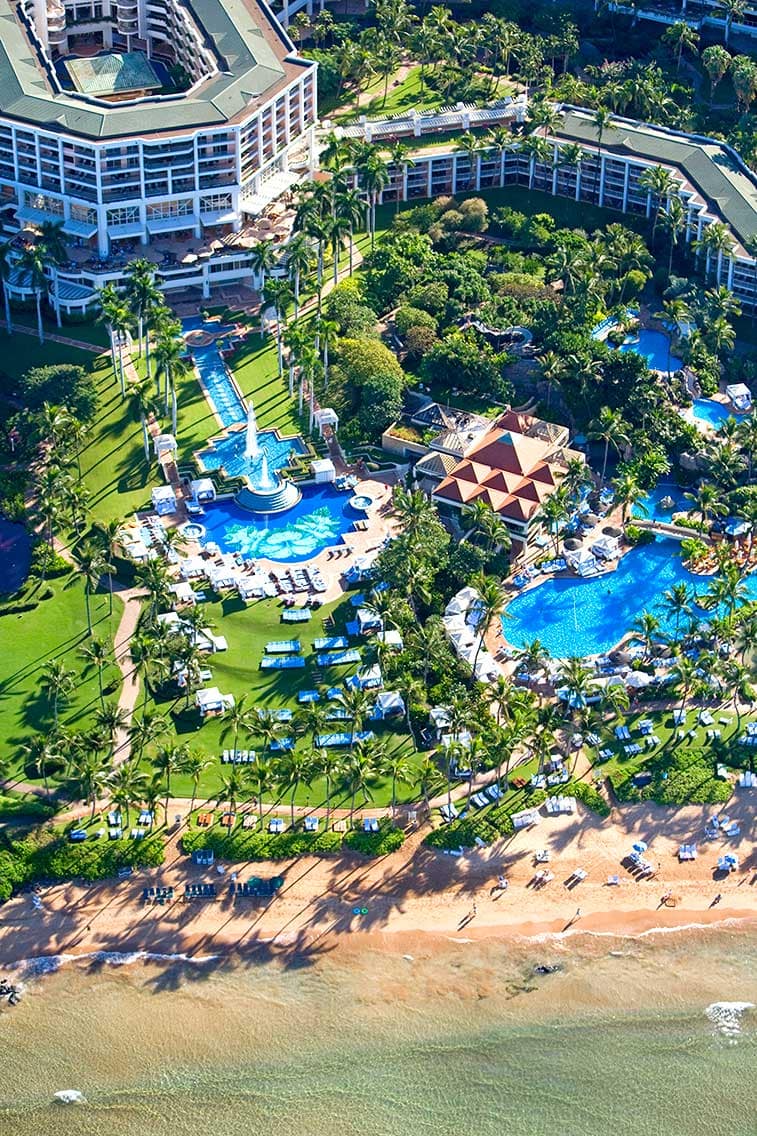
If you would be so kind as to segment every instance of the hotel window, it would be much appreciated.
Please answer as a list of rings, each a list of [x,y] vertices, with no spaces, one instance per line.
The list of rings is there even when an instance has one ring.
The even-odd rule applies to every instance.
[[[107,222],[108,226],[118,226],[137,223],[141,222],[140,221],[139,207],[125,207],[117,209],[112,209],[107,211]]]
[[[229,210],[232,208],[232,200],[230,194],[214,194],[202,198],[200,202],[200,210],[205,213]]]
[[[192,211],[192,202],[188,200],[168,200],[155,205],[149,205],[147,208],[147,214],[148,220],[155,220],[167,218],[189,216]]]

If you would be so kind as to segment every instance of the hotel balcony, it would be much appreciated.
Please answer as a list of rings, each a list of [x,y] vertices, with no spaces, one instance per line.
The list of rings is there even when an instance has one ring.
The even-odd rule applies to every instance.
[[[47,7],[47,18],[48,40],[49,44],[54,46],[63,43],[66,39],[66,14],[63,5],[52,4]]]

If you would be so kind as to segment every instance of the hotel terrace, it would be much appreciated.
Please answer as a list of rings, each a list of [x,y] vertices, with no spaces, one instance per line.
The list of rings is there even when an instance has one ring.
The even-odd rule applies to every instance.
[[[195,285],[209,296],[211,284],[244,281],[254,283],[248,250],[230,240],[297,179],[290,167],[295,158],[303,169],[312,168],[312,138],[316,115],[316,66],[298,57],[290,40],[264,4],[253,0],[24,0],[18,5],[0,0],[0,217],[6,233],[47,221],[60,222],[72,245],[70,262],[55,272],[52,287],[64,312],[83,312],[94,300],[96,289],[110,279],[117,281],[128,260],[161,242],[183,240],[186,257],[157,256],[164,288],[186,289]],[[10,281],[10,294],[24,298],[32,293],[29,279],[16,270]]]

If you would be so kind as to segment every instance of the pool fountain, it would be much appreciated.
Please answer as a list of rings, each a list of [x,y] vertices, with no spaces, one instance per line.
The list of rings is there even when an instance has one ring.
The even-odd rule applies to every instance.
[[[209,472],[222,470],[229,477],[242,477],[246,483],[236,495],[236,503],[248,511],[267,515],[281,512],[291,508],[300,501],[301,491],[294,483],[281,475],[278,471],[290,463],[292,454],[307,454],[307,447],[299,436],[281,437],[276,430],[258,430],[254,406],[250,400],[245,429],[232,428],[223,436],[211,439],[209,447],[196,455],[203,470]]]

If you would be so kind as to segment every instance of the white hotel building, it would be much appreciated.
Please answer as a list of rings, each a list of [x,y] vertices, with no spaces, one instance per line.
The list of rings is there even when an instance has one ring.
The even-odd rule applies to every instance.
[[[92,303],[97,287],[120,274],[109,265],[122,255],[139,256],[138,246],[181,234],[202,241],[237,231],[291,184],[290,157],[312,164],[317,91],[315,65],[302,59],[263,0],[20,0],[0,0],[0,219],[6,232],[57,220],[72,243],[91,251],[90,262],[66,265],[57,273],[62,310],[79,313]],[[164,274],[163,287],[181,289],[200,282],[206,295],[212,283],[250,278],[249,255],[230,250],[191,270],[184,266]],[[18,297],[31,295],[28,278],[16,271],[9,290]]]

